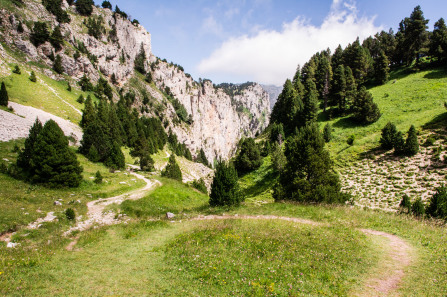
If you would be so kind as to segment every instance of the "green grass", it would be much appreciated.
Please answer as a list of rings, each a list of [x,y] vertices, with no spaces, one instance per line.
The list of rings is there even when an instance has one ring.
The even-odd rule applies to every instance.
[[[272,188],[276,182],[278,174],[274,172],[271,160],[269,155],[268,157],[264,158],[262,164],[260,168],[243,176],[240,177],[239,182],[241,189],[247,203],[253,202],[255,203],[260,201],[271,202],[273,201],[272,194]]]
[[[38,80],[35,84],[29,80],[29,75],[27,72],[32,70],[22,64],[20,67],[22,72],[21,75],[16,74],[12,74],[6,77],[0,77],[0,81],[5,82],[7,89],[10,101],[25,105],[34,107],[43,110],[52,114],[68,120],[76,124],[80,123],[81,115],[74,109],[62,100],[64,100],[73,106],[77,109],[82,111],[83,105],[76,101],[80,94],[88,95],[74,88],[74,83],[71,82],[72,88],[72,92],[67,91],[67,82],[63,81],[55,81],[38,72],[36,74]],[[50,87],[55,90],[61,98],[55,95],[49,88]],[[42,84],[41,80],[43,80],[48,86]],[[15,65],[11,65],[11,72],[14,66]]]
[[[70,188],[52,189],[37,185],[32,185],[28,183],[14,179],[4,174],[0,174],[0,234],[9,230],[15,230],[30,223],[40,217],[44,217],[48,211],[62,212],[68,207],[74,208],[77,214],[82,214],[86,212],[86,202],[99,198],[112,197],[132,190],[143,186],[145,183],[139,180],[133,181],[134,177],[123,172],[119,173],[110,173],[106,167],[99,163],[93,163],[87,160],[84,156],[77,154],[77,157],[84,169],[83,176],[83,180],[79,188],[69,189]],[[15,145],[23,146],[23,140],[18,141],[0,142],[0,160],[7,158],[12,164],[16,159],[18,154],[12,152]],[[99,185],[95,184],[93,178],[98,170],[103,175],[103,183]],[[53,206],[54,200],[62,199],[63,206]],[[122,181],[128,182],[126,186],[118,183]]]
[[[321,128],[328,122],[334,127],[333,140],[327,145],[335,159],[341,163],[355,159],[361,153],[379,146],[379,142],[381,130],[385,125],[389,121],[393,122],[403,133],[407,132],[411,125],[415,125],[417,129],[429,122],[437,119],[445,113],[444,102],[447,101],[447,72],[441,69],[423,71],[416,73],[408,74],[404,68],[391,73],[391,77],[389,82],[382,86],[374,87],[369,90],[372,94],[381,111],[382,115],[377,122],[367,126],[360,126],[352,122],[349,117],[337,118],[330,121],[321,121]],[[355,141],[353,146],[349,146],[346,142],[350,135],[355,135]]]
[[[143,218],[164,216],[167,212],[171,212],[177,215],[187,212],[198,210],[207,206],[208,206],[208,196],[186,185],[174,180],[163,178],[160,179],[164,186],[159,187],[147,196],[139,200],[133,201],[124,201],[121,206],[121,209],[127,214],[134,217]]]

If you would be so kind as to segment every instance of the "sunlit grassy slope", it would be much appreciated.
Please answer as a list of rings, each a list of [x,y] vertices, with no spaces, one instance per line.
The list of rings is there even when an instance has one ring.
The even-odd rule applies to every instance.
[[[327,123],[331,124],[334,130],[333,134],[334,138],[328,146],[334,158],[342,165],[343,161],[355,158],[358,154],[374,148],[378,146],[380,137],[381,129],[390,121],[394,123],[398,129],[406,133],[412,124],[418,128],[431,121],[435,120],[441,115],[445,113],[444,102],[447,101],[447,71],[442,69],[429,70],[416,73],[410,73],[410,75],[406,69],[402,69],[392,72],[389,82],[384,85],[371,88],[369,90],[372,94],[381,111],[382,115],[377,122],[367,126],[356,125],[349,117],[339,118],[328,121],[320,121],[322,127]],[[346,141],[350,135],[355,135],[355,141],[352,147],[348,145]]]

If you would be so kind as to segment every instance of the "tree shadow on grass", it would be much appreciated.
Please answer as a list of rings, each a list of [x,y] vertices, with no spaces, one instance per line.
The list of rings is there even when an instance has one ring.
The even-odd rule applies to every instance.
[[[276,181],[278,176],[279,176],[278,173],[273,170],[271,170],[265,175],[264,175],[262,179],[257,181],[256,183],[251,186],[246,188],[242,191],[245,197],[254,197],[260,195],[273,187]]]
[[[333,127],[341,128],[345,129],[358,127],[361,126],[361,125],[354,120],[352,116],[350,117],[345,117],[340,119],[333,124]]]
[[[437,79],[446,78],[447,76],[447,71],[444,69],[440,68],[433,71],[424,75],[424,78],[429,79]]]
[[[446,111],[445,113],[438,115],[435,117],[433,119],[422,126],[423,129],[442,129],[446,127],[447,125],[447,112]]]

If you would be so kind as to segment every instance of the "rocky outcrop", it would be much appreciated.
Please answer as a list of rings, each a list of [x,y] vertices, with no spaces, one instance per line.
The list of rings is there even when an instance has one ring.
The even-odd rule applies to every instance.
[[[53,63],[51,59],[53,52],[61,56],[64,72],[76,81],[86,74],[95,83],[101,76],[110,79],[113,74],[119,86],[136,94],[137,99],[134,105],[141,112],[149,116],[158,115],[177,136],[179,141],[186,144],[194,156],[202,147],[210,161],[220,157],[226,159],[232,156],[240,138],[254,136],[268,125],[270,110],[268,93],[258,84],[251,84],[236,95],[230,96],[221,89],[215,87],[210,81],[196,82],[179,67],[162,61],[151,53],[151,36],[141,25],[136,25],[107,9],[94,8],[91,18],[99,20],[104,28],[102,36],[97,39],[87,34],[86,18],[77,14],[74,7],[63,1],[63,7],[70,11],[71,20],[70,24],[57,24],[56,19],[38,2],[26,0],[26,8],[21,9],[21,15],[25,15],[27,20],[47,22],[51,26],[51,30],[60,25],[62,34],[67,44],[58,52],[47,42],[36,48],[30,41],[30,28],[25,27],[22,33],[17,32],[18,20],[14,17],[10,18],[13,13],[3,10],[0,15],[0,20],[5,30],[0,32],[0,36],[7,46],[22,51],[26,56],[26,60],[33,60],[51,67]],[[135,90],[135,79],[134,61],[142,49],[146,57],[145,68],[151,72],[155,86],[136,79],[142,85]],[[177,121],[176,112],[163,93],[167,86],[171,93],[185,108],[189,117],[189,123]],[[163,108],[161,112],[142,108],[143,89]],[[66,79],[46,69],[40,71],[53,78]],[[115,92],[115,99],[118,99],[118,92]]]

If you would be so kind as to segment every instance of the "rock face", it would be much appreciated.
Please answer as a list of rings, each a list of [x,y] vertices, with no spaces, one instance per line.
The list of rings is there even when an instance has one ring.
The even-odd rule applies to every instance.
[[[276,102],[283,89],[283,87],[279,87],[274,85],[262,85],[262,88],[269,94],[270,100],[270,108],[272,109]]]
[[[219,157],[226,159],[232,156],[241,137],[253,137],[267,126],[270,113],[269,95],[259,84],[251,84],[236,95],[229,95],[222,89],[216,88],[210,81],[196,82],[179,67],[160,60],[151,53],[151,36],[141,25],[136,25],[107,9],[94,8],[91,18],[100,21],[103,27],[102,34],[98,39],[86,33],[88,18],[78,15],[74,7],[63,1],[63,7],[70,12],[71,22],[67,24],[59,24],[54,16],[49,13],[40,2],[25,0],[26,6],[20,10],[26,18],[20,20],[10,16],[15,14],[4,10],[0,11],[0,20],[4,31],[0,32],[0,37],[8,47],[25,53],[27,61],[32,60],[52,67],[53,63],[50,59],[53,52],[61,56],[64,72],[76,81],[86,74],[94,83],[102,76],[110,81],[113,74],[118,86],[135,93],[137,98],[134,105],[140,112],[148,116],[158,115],[178,137],[179,142],[185,143],[194,155],[203,147],[209,162]],[[36,47],[29,41],[32,29],[25,26],[25,20],[48,22],[51,31],[59,25],[67,45],[57,52],[48,42]],[[142,50],[146,56],[145,69],[151,72],[154,84],[146,83],[135,74],[134,61]],[[172,96],[184,106],[189,116],[189,123],[178,121],[175,110],[164,92],[168,86]],[[150,95],[160,106],[164,106],[162,111],[142,110],[143,92]],[[59,80],[65,78],[47,70],[34,69]],[[19,20],[24,24],[24,33],[16,32]],[[137,80],[140,88],[134,87]],[[119,98],[116,90],[115,101]]]

